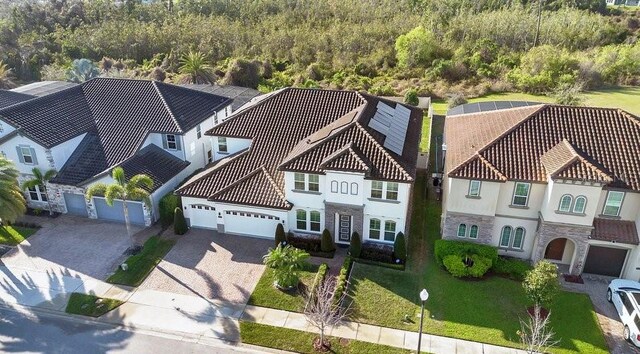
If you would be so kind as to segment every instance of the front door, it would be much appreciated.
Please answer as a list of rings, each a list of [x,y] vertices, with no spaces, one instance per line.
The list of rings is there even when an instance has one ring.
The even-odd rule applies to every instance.
[[[544,258],[547,259],[560,261],[562,260],[566,243],[566,238],[560,238],[554,240],[549,243],[546,249]]]
[[[345,214],[339,214],[338,238],[340,242],[348,242],[350,241],[351,231],[351,215]]]

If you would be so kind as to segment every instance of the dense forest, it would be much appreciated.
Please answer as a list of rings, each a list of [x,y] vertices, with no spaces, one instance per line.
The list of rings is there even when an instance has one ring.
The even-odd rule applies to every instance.
[[[0,1],[0,85],[46,79],[81,81],[94,75],[147,78],[176,82],[215,82],[248,86],[268,91],[289,85],[363,90],[382,95],[402,95],[413,89],[419,94],[440,97],[455,95],[477,96],[488,92],[517,91],[558,95],[559,99],[574,92],[613,85],[635,85],[640,83],[639,11],[606,7],[605,0],[186,0],[143,1],[83,0]]]

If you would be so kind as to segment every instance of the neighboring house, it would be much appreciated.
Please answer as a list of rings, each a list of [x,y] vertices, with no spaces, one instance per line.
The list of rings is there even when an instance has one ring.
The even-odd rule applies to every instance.
[[[636,6],[640,6],[640,0],[606,0],[607,5],[617,5]]]
[[[638,232],[640,226],[640,119],[622,110],[598,108],[539,105],[524,107],[447,116],[445,126],[446,161],[444,170],[442,234],[443,239],[462,240],[497,246],[501,255],[537,261],[547,259],[560,265],[562,271],[574,274],[591,273],[623,277],[636,280],[640,279],[640,252]]]
[[[214,164],[182,185],[176,192],[181,196],[185,214],[192,227],[207,228],[231,234],[273,238],[277,224],[282,223],[286,230],[299,234],[319,235],[326,227],[339,243],[349,243],[352,232],[357,231],[365,241],[393,242],[397,233],[407,231],[412,187],[416,177],[416,163],[421,130],[422,110],[356,92],[289,88],[266,95],[206,133],[214,139]]]
[[[0,109],[19,103],[29,100],[36,97],[31,95],[5,90],[0,90]],[[2,131],[0,127],[0,134],[2,134]]]
[[[59,172],[48,186],[47,195],[37,188],[26,193],[29,207],[47,209],[47,199],[52,200],[54,211],[110,220],[122,221],[124,217],[121,208],[109,208],[103,198],[97,197],[87,202],[84,197],[87,187],[98,182],[111,183],[110,171],[117,166],[122,166],[129,177],[138,173],[150,174],[155,186],[151,191],[152,209],[148,209],[140,202],[130,202],[129,212],[133,223],[148,225],[158,217],[158,201],[165,194],[170,192],[184,179],[213,160],[213,153],[210,138],[203,133],[225,120],[232,111],[230,98],[154,81],[122,79],[96,78],[82,84],[47,91],[51,93],[0,109],[0,122],[5,129],[0,138],[0,149],[9,159],[14,161],[22,175],[20,181],[28,179],[34,166],[46,171],[53,168]]]

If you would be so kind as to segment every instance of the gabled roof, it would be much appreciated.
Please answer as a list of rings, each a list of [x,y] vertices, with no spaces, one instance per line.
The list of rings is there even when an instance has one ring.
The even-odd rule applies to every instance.
[[[0,90],[0,109],[19,103],[35,98],[36,96],[5,90]]]
[[[224,202],[287,209],[291,207],[284,199],[284,171],[303,171],[321,174],[330,167],[342,171],[364,172],[366,166],[368,178],[409,182],[414,180],[422,116],[422,110],[412,109],[411,122],[402,156],[395,154],[382,147],[385,137],[367,126],[375,111],[379,98],[354,92],[325,90],[288,88],[275,93],[233,116],[207,133],[208,135],[252,139],[251,147],[223,164],[215,164],[197,177],[193,178],[178,189],[178,194],[220,200],[224,196]],[[265,189],[251,190],[245,189],[247,179],[263,185]],[[393,107],[395,102],[384,102]],[[273,183],[267,183],[270,177]]]
[[[478,178],[482,176],[466,166],[471,163],[475,154],[482,157],[507,179],[537,182],[546,182],[549,174],[556,178],[610,182],[610,186],[640,191],[640,119],[622,110],[601,108],[543,105],[538,107],[517,108],[491,112],[447,117],[445,130],[447,147],[446,171],[450,177],[467,178]]]

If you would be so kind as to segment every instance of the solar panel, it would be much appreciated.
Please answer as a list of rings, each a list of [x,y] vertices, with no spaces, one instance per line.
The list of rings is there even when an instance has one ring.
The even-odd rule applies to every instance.
[[[392,107],[380,101],[377,106],[377,110],[373,117],[369,123],[369,127],[384,135],[385,136],[384,147],[399,155],[402,155],[407,130],[411,113],[410,109],[407,108],[400,104],[396,104],[395,109]]]

